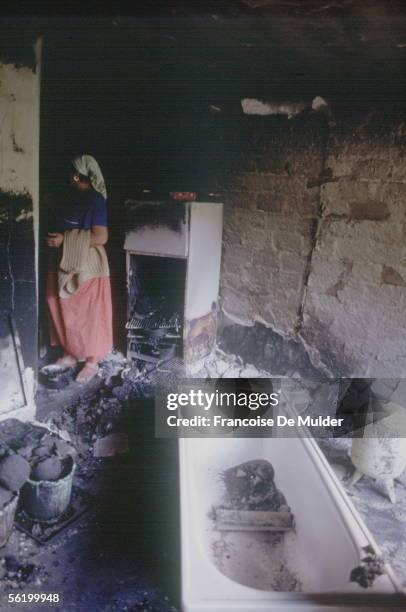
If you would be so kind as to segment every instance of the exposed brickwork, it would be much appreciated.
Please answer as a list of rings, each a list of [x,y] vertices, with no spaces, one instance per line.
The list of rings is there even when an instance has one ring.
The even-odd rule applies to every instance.
[[[399,123],[384,127],[379,117],[367,119],[346,130],[332,128],[328,131],[323,117],[316,120],[303,116],[291,121],[280,118],[252,122],[252,132],[244,152],[247,163],[240,162],[223,184],[225,208],[224,253],[221,279],[223,311],[242,324],[251,325],[258,320],[283,336],[301,341],[315,365],[325,372],[358,376],[400,376],[406,369],[404,350],[406,339],[406,159],[404,125]]]
[[[384,284],[399,286],[406,286],[406,283],[402,276],[395,269],[390,266],[384,265],[382,270],[381,281]]]
[[[343,372],[343,364],[351,364],[346,373],[355,376],[402,376],[406,368],[404,349],[406,338],[406,292],[404,284],[406,248],[405,238],[406,210],[405,154],[402,142],[402,124],[375,128],[361,124],[360,128],[339,136],[333,134],[328,143],[326,164],[331,170],[335,181],[324,184],[321,190],[323,216],[309,280],[305,306],[305,322],[302,334],[306,343],[312,346],[314,360],[323,362],[323,352],[335,353],[337,342],[341,345],[340,365],[335,368],[334,360],[330,369]]]

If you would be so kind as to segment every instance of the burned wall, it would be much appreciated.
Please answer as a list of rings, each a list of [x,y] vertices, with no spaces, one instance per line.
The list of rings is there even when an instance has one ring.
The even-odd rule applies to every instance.
[[[312,116],[306,118],[290,121],[286,118],[256,118],[247,120],[251,128],[233,172],[225,178],[224,191],[225,216],[224,225],[224,244],[222,278],[222,297],[223,311],[233,319],[242,324],[251,324],[255,321],[264,323],[283,335],[290,335],[295,329],[301,302],[307,267],[312,248],[320,201],[320,188],[318,180],[323,168],[323,141],[325,137],[325,125]]]
[[[250,136],[240,158],[223,184],[225,205],[224,251],[221,280],[221,295],[224,318],[223,341],[227,347],[276,374],[320,372],[331,375],[364,376],[402,376],[406,366],[404,354],[406,282],[405,257],[405,125],[400,118],[388,119],[387,115],[373,112],[356,118],[348,116],[337,120],[311,113],[304,113],[292,119],[281,117],[250,118]]]
[[[20,56],[13,62],[10,56],[11,51],[4,60],[0,61],[0,121],[1,125],[0,140],[0,316],[13,315],[20,338],[25,366],[35,366],[37,357],[37,308],[36,241],[38,214],[39,147],[39,66],[22,65]],[[35,54],[39,63],[40,46],[38,42],[33,48],[30,58]]]
[[[342,374],[344,367],[351,376],[403,376],[406,369],[405,345],[406,339],[406,247],[405,243],[406,217],[406,124],[401,121],[389,121],[387,116],[371,112],[356,124],[347,126],[345,130],[332,132],[328,141],[326,165],[333,179],[321,187],[321,216],[317,240],[313,253],[304,306],[302,336],[309,348],[314,363],[328,366]],[[329,364],[328,354],[334,359]]]

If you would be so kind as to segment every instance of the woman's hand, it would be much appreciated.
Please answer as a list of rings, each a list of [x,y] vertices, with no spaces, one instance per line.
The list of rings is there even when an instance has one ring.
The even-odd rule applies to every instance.
[[[90,246],[94,246],[105,245],[108,239],[108,231],[107,227],[98,225],[93,225],[91,229],[91,233]]]
[[[60,247],[63,242],[64,237],[62,233],[48,233],[46,240],[48,246],[56,248]]]

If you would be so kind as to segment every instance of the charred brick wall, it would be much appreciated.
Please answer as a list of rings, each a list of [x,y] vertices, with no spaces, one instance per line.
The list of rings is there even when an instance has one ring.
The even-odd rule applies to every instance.
[[[406,284],[405,251],[406,128],[400,117],[389,119],[386,115],[373,112],[357,118],[350,117],[334,122],[316,114],[304,113],[292,119],[281,117],[250,118],[249,136],[238,160],[223,182],[225,207],[224,250],[221,280],[222,309],[224,314],[223,342],[230,348],[239,349],[243,356],[278,374],[309,372],[312,367],[325,374],[355,376],[401,376],[406,368],[404,353]]]

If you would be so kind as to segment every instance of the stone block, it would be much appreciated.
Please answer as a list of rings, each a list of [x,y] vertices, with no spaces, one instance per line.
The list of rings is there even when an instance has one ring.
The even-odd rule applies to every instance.
[[[273,232],[272,237],[274,248],[282,251],[294,253],[298,256],[304,253],[304,238],[298,233],[294,231],[294,227],[290,232],[287,228],[282,230],[276,231]]]
[[[350,210],[350,202],[365,202],[372,198],[369,189],[370,184],[366,181],[360,181],[353,179],[343,178],[338,181],[325,184],[321,187],[320,197],[324,210],[324,216],[335,215],[349,216]]]
[[[309,255],[311,266],[303,313],[303,337],[314,362],[341,375],[345,372],[360,376],[371,376],[373,372],[390,376],[406,367],[404,314],[406,307],[406,215],[404,205],[406,198],[406,163],[395,129],[382,130],[376,136],[369,132],[371,119],[342,133],[336,132],[328,143],[325,173],[329,180],[320,180],[322,164],[318,165],[322,132],[298,119],[295,124],[277,120],[252,127],[250,152],[256,159],[256,172],[246,171],[233,178],[232,191],[244,192],[244,196],[230,197],[228,209],[235,209],[236,213],[225,212],[225,242],[246,248],[250,255],[249,261],[244,260],[243,250],[225,253],[222,275],[222,288],[232,292],[225,296],[229,303],[240,300],[231,307],[243,321],[262,321],[283,335],[294,335],[303,293],[303,282]],[[317,234],[317,244],[312,249]]]
[[[272,250],[269,244],[269,248],[254,248],[252,252],[252,261],[254,265],[269,267],[274,269],[278,269],[280,264],[279,261],[279,255],[278,251]]]
[[[263,211],[257,210],[253,211],[241,210],[236,211],[236,222],[241,229],[242,230],[248,226],[253,227],[259,228],[266,229],[268,221],[268,215]]]
[[[392,373],[399,372],[399,364],[394,363],[397,354],[401,355],[401,347],[405,341],[402,324],[406,298],[406,291],[400,287],[387,287],[384,291],[383,287],[363,285],[357,287],[347,284],[340,294],[340,300],[335,300],[329,303],[321,296],[310,289],[306,299],[305,312],[306,325],[310,330],[315,321],[322,321],[328,330],[329,335],[333,341],[344,341],[348,358],[358,366],[357,374],[361,376],[372,376],[371,367],[377,376],[383,375],[378,369],[377,356],[380,360],[379,368],[386,361],[386,372],[392,368]],[[313,340],[316,344],[323,339],[316,336]],[[388,362],[392,360],[392,367]]]
[[[302,277],[304,275],[308,261],[306,257],[298,256],[291,252],[280,252],[280,268],[283,273],[292,274],[296,274]]]
[[[260,305],[260,312],[262,321],[269,323],[275,331],[284,335],[293,335],[297,321],[301,295],[297,287],[291,288],[286,288],[282,283],[277,283],[269,294],[261,296],[259,301]]]
[[[281,271],[279,274],[279,284],[285,292],[291,291],[296,294],[296,301],[299,302],[301,298],[301,292],[304,281],[304,277],[303,272],[304,271],[300,270],[296,272],[285,272]]]
[[[236,290],[225,287],[222,287],[221,292],[221,298],[222,308],[226,315],[230,316],[234,320],[246,325],[251,325],[254,320],[254,316],[255,312],[249,295],[245,294],[243,290]]]
[[[381,280],[382,267],[380,264],[376,264],[365,261],[361,262],[354,262],[353,264],[351,277],[350,277],[348,282],[354,285],[358,286],[362,284],[369,284],[376,285],[380,284]]]
[[[249,191],[237,191],[233,192],[224,192],[224,200],[225,210],[231,208],[238,209],[255,210],[256,206],[256,193]]]
[[[261,192],[257,194],[256,205],[258,210],[264,211],[270,213],[280,213],[282,210],[284,202],[284,199],[279,196],[279,195],[272,192]]]
[[[258,246],[262,246],[267,249],[270,245],[270,240],[271,240],[269,231],[263,227],[254,225],[247,224],[241,228],[241,243],[251,248],[255,245]]]
[[[292,224],[294,227],[300,234],[305,239],[305,243],[309,242],[313,242],[317,229],[319,222],[319,218],[299,218],[301,217],[292,219]]]
[[[220,291],[224,287],[231,289],[239,286],[241,282],[241,276],[239,272],[232,271],[225,268],[224,263],[221,268],[220,279]]]
[[[392,224],[386,222],[380,223],[369,221],[349,223],[345,220],[337,220],[323,224],[318,243],[318,248],[320,252],[338,259],[350,260],[356,262],[366,262],[392,265],[398,262],[400,253],[395,234],[402,228],[394,228]]]
[[[384,265],[382,269],[381,280],[382,284],[392,285],[399,286],[406,286],[406,283],[402,275],[395,269],[391,266]]]
[[[241,243],[241,235],[237,228],[234,228],[228,224],[223,226],[223,243],[225,244],[236,245],[240,245]]]
[[[276,270],[266,266],[252,266],[242,268],[240,272],[240,283],[245,285],[244,286],[249,290],[251,295],[255,300],[255,295],[267,292],[278,283],[278,276]]]
[[[390,213],[387,205],[384,201],[380,201],[371,199],[365,200],[354,200],[349,202],[349,215],[350,219],[360,221],[364,220],[375,221],[385,221],[390,215]]]
[[[327,159],[327,165],[332,171],[334,177],[352,177],[360,179],[379,180],[387,181],[390,180],[399,180],[400,172],[396,177],[396,169],[400,164],[399,151],[395,148],[380,149],[357,145],[353,147],[349,146],[339,151],[331,151]]]
[[[299,215],[303,217],[315,217],[318,215],[320,206],[320,193],[318,188],[307,188],[307,190],[303,192],[301,196],[299,195],[296,200],[296,210]]]
[[[244,246],[240,245],[226,245],[223,255],[223,264],[226,269],[232,271],[238,271],[242,267],[250,264],[252,260],[252,250]]]
[[[377,180],[389,180],[393,177],[394,161],[389,158],[382,159],[374,158],[360,159],[356,157],[351,157],[352,165],[352,174],[358,178],[365,178]]]
[[[322,321],[326,328],[329,328],[335,317],[335,309],[334,298],[325,294],[325,292],[318,292],[308,286],[304,308],[303,316],[304,320],[307,320],[307,326],[310,327],[313,325],[313,321]]]

